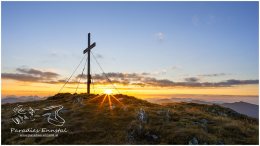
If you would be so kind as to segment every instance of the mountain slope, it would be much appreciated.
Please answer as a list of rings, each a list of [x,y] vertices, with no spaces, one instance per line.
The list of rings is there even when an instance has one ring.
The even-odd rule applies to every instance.
[[[258,144],[258,120],[239,114],[232,110],[216,105],[207,105],[191,103],[174,103],[162,105],[155,104],[129,96],[123,95],[104,95],[70,94],[60,94],[50,97],[46,100],[22,103],[18,103],[26,108],[39,109],[38,115],[45,114],[41,109],[47,109],[52,106],[59,105],[63,106],[59,114],[66,122],[55,123],[55,125],[48,123],[46,119],[39,117],[32,121],[26,121],[21,124],[15,124],[11,119],[13,115],[13,109],[19,104],[6,104],[2,105],[2,144]],[[66,129],[65,133],[59,132],[57,137],[21,137],[20,133],[11,132],[10,128],[21,129],[35,129],[39,128],[56,129]],[[31,131],[23,134],[28,134],[35,133]],[[56,126],[61,123],[63,125]]]
[[[235,111],[239,113],[247,115],[251,117],[258,118],[259,114],[259,109],[258,105],[256,105],[244,102],[237,102],[233,103],[224,103],[220,105],[222,106],[233,109]]]

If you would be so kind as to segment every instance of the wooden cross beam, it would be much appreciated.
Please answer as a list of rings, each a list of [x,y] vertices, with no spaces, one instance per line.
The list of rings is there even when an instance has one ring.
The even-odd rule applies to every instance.
[[[91,45],[83,51],[83,55],[84,54],[89,51],[96,46],[96,43],[94,43]]]
[[[88,46],[83,52],[83,54],[88,53],[88,59],[87,57],[88,61],[88,65],[87,76],[87,94],[90,94],[90,87],[91,81],[90,66],[90,53],[91,49],[95,47],[96,45],[95,41],[94,43],[90,45],[90,38],[91,40],[90,35],[92,34],[88,33]]]

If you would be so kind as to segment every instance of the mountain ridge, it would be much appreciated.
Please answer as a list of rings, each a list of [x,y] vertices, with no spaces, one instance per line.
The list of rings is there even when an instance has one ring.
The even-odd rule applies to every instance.
[[[250,103],[241,101],[237,102],[233,102],[229,103],[216,101],[214,102],[209,102],[201,100],[199,100],[191,98],[164,98],[160,99],[153,99],[147,100],[153,103],[163,104],[166,103],[182,102],[193,103],[204,104],[211,105],[216,104],[224,107],[229,108],[241,114],[242,114],[255,118],[259,118],[259,106],[255,104]]]
[[[118,94],[119,95],[98,95],[76,94],[65,93],[52,96],[45,100],[22,103],[6,104],[2,105],[2,144],[258,144],[258,119],[252,118],[238,113],[230,109],[216,105],[207,105],[192,103],[172,103],[161,105],[152,103],[130,96]],[[66,128],[67,133],[62,133],[57,137],[42,138],[38,137],[34,138],[29,137],[21,138],[19,135],[10,133],[10,127],[16,127],[17,129],[26,127],[35,128],[43,127],[50,128],[57,128],[42,118],[31,121],[25,121],[23,124],[17,125],[10,119],[13,114],[12,110],[20,104],[21,106],[42,109],[46,109],[46,107],[54,107],[57,105],[62,105],[60,116],[64,119],[64,123],[60,122],[62,124],[62,128]]]
[[[7,96],[3,98],[1,98],[1,104],[10,103],[24,102],[33,101],[42,100],[46,98],[42,98],[38,96],[23,96],[19,97],[15,96]]]
[[[257,105],[245,102],[239,101],[240,102],[228,103],[223,103],[219,105],[232,109],[237,112],[243,114],[250,116],[250,117],[259,118],[259,106]]]

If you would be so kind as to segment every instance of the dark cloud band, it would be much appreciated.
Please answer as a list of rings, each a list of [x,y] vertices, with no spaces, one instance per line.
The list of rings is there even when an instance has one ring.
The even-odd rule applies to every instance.
[[[107,85],[113,83],[119,84],[127,86],[128,85],[140,86],[141,87],[147,86],[166,87],[227,87],[239,85],[246,85],[259,84],[259,80],[240,80],[232,79],[219,82],[199,82],[199,78],[193,77],[187,78],[186,77],[184,82],[176,82],[166,79],[158,79],[153,77],[149,77],[150,73],[115,73],[111,73],[103,74],[96,74],[92,75],[92,79],[93,79],[95,84],[100,84]],[[20,81],[35,82],[39,82],[51,84],[61,84],[66,82],[65,80],[57,79],[56,79],[59,75],[59,74],[52,72],[44,72],[39,70],[33,69],[23,69],[19,68],[16,70],[22,73],[2,73],[2,79],[10,79]],[[83,75],[79,74],[70,82],[68,83],[72,84],[76,84],[80,77],[82,77],[82,79],[86,79],[87,75],[83,74]],[[107,76],[111,80],[109,81],[107,80]]]
[[[17,68],[16,70],[21,73],[22,73],[30,75],[37,76],[44,78],[55,78],[59,76],[59,74],[52,72],[45,72],[38,70],[34,69],[30,68],[32,69],[21,68]]]
[[[15,70],[21,73],[2,73],[1,75],[2,79],[11,79],[20,81],[31,82],[43,82],[51,80],[58,77],[59,75],[59,74],[52,72],[45,72],[35,69],[18,68]]]

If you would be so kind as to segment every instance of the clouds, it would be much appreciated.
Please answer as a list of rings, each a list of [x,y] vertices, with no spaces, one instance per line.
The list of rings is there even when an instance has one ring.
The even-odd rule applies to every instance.
[[[104,56],[98,53],[97,52],[96,57],[99,59],[103,59],[104,57]]]
[[[21,73],[2,73],[1,75],[2,79],[10,79],[19,81],[32,82],[43,82],[52,80],[60,76],[59,74],[52,72],[46,72],[31,68],[30,69],[26,68],[18,68],[15,70]]]
[[[161,32],[159,32],[155,34],[157,40],[162,41],[165,39],[165,34]]]
[[[30,75],[26,74],[22,74],[14,73],[16,74],[12,73],[2,73],[1,75],[2,79],[10,79],[20,81],[35,82],[37,82],[41,80],[39,77],[37,77]]]
[[[191,77],[187,78],[186,77],[184,82],[176,82],[166,79],[158,79],[154,77],[150,77],[151,74],[147,73],[116,73],[110,72],[112,73],[107,73],[107,77],[111,80],[109,82],[105,75],[106,74],[96,74],[92,76],[92,78],[96,84],[108,84],[113,83],[125,85],[131,85],[144,87],[146,86],[167,87],[229,87],[239,85],[243,85],[258,84],[258,80],[238,80],[232,79],[219,82],[200,82],[199,83],[200,79],[196,77]],[[84,77],[86,80],[87,75],[83,75],[83,79]],[[79,75],[76,77],[78,78],[81,76]]]
[[[175,83],[173,81],[166,79],[159,79],[148,77],[143,79],[143,84],[145,84],[147,86],[151,86],[164,87],[168,87],[175,86]]]
[[[151,79],[146,80],[144,84],[149,85],[161,87],[229,87],[239,85],[243,85],[258,84],[259,80],[237,80],[233,79],[220,82],[197,82],[197,80],[192,79],[191,81],[181,82],[174,82],[170,80],[165,79],[163,80],[158,80],[154,78],[149,78]]]
[[[177,65],[173,65],[175,66],[166,67],[159,70],[155,71],[149,74],[151,75],[155,75],[156,76],[160,75],[164,75],[171,71],[175,71],[181,69],[181,66]]]
[[[200,80],[199,78],[195,77],[188,77],[190,78],[185,78],[185,81],[190,82],[196,82]]]
[[[223,82],[216,83],[219,84],[221,86],[225,86],[238,85],[242,85],[255,84],[259,84],[259,80],[240,80],[230,79],[232,80],[228,80]]]
[[[135,73],[121,73],[109,72],[111,73],[103,74],[96,74],[92,75],[92,79],[93,79],[95,83],[102,84],[110,84],[110,82],[125,85],[142,85],[137,81],[141,81],[145,76],[149,75],[149,73],[139,73],[141,74]],[[80,74],[76,76],[76,80],[77,79],[81,77],[84,79],[87,79],[87,75],[85,74],[82,75]]]
[[[152,74],[144,72],[145,73],[128,73],[112,72],[105,74],[95,74],[91,76],[95,84],[99,84],[106,85],[113,83],[114,84],[120,84],[126,86],[151,87],[149,86],[158,87],[228,87],[240,85],[257,85],[259,82],[259,80],[240,80],[232,79],[226,80],[219,82],[200,82],[200,77],[191,77],[185,78],[183,82],[175,82],[171,80],[167,79],[157,79],[156,77],[152,77],[151,78]],[[60,75],[54,72],[45,72],[40,70],[29,68],[31,69],[25,68],[17,68],[16,70],[21,73],[2,73],[2,79],[10,79],[19,81],[32,82],[38,82],[50,84],[62,84],[66,82],[65,80],[59,79]],[[79,74],[70,81],[69,84],[76,84],[80,77],[82,77],[82,82],[86,82],[87,76],[86,74]],[[227,75],[223,73],[219,73],[217,74],[209,74],[199,75],[202,76],[213,77]]]
[[[229,75],[230,74],[222,73],[218,73],[214,74],[202,74],[197,76],[204,77],[216,77]]]
[[[59,74],[52,72],[45,72],[38,70],[34,69],[30,68],[32,69],[20,68],[15,69],[19,72],[30,75],[37,76],[48,79],[48,78],[52,79],[50,78],[55,78],[59,76]]]

